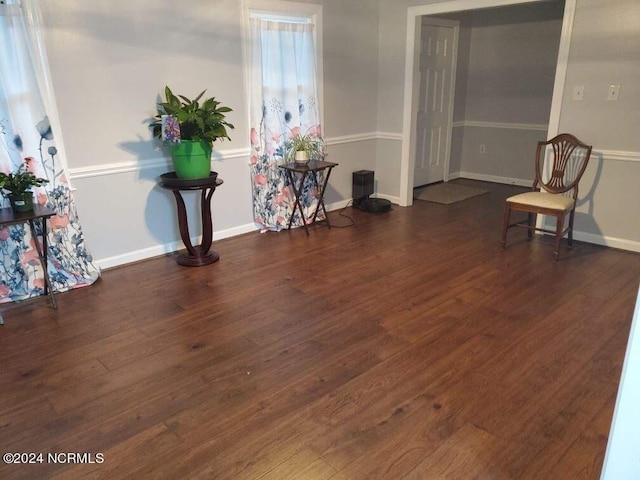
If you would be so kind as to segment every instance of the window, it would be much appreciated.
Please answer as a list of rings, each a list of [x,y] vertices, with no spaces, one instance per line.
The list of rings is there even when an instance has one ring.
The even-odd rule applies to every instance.
[[[285,2],[274,0],[248,0],[244,2],[245,11],[245,70],[247,74],[247,92],[251,92],[253,87],[251,83],[251,72],[256,68],[252,63],[252,43],[260,29],[251,29],[252,21],[261,23],[264,29],[262,30],[263,38],[261,42],[264,52],[269,43],[267,30],[271,29],[271,34],[278,26],[283,29],[288,28],[297,32],[292,34],[301,40],[303,30],[310,29],[311,44],[303,46],[306,55],[301,55],[302,49],[298,48],[297,57],[299,78],[301,87],[315,82],[316,99],[320,114],[319,124],[323,124],[323,67],[322,44],[322,9],[320,5]],[[273,56],[269,57],[261,59],[266,72],[273,72],[280,66],[272,64]],[[305,67],[305,63],[313,64],[315,72],[313,78],[305,78],[302,72],[310,70]],[[264,74],[263,80],[267,86],[274,82],[273,75]]]
[[[246,26],[245,59],[250,112],[251,174],[253,189],[254,218],[263,230],[278,230],[286,228],[293,211],[292,191],[282,170],[277,167],[285,161],[284,147],[286,140],[298,133],[318,136],[322,135],[322,99],[321,6],[287,2],[261,1],[247,3],[245,11]],[[312,185],[304,185],[300,198],[307,218],[318,208]]]

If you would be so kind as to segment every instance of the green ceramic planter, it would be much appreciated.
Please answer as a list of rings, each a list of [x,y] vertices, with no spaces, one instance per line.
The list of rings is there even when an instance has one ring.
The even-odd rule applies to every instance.
[[[30,211],[34,209],[33,196],[33,192],[29,191],[22,194],[9,194],[8,196],[10,201],[11,207],[15,212],[26,212]]]
[[[208,177],[211,169],[211,160],[212,146],[210,142],[200,141],[182,140],[179,144],[170,146],[170,149],[174,167],[177,177],[181,179],[196,179]]]

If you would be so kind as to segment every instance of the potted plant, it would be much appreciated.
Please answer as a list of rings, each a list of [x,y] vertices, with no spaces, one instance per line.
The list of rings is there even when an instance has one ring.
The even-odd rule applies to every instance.
[[[32,210],[34,206],[33,201],[33,195],[32,188],[41,186],[49,182],[47,179],[39,178],[27,170],[27,163],[25,162],[19,167],[17,171],[8,174],[0,172],[0,188],[7,193],[4,194],[9,198],[12,209],[17,212],[24,212]]]
[[[286,152],[286,160],[289,162],[294,161],[299,164],[306,164],[312,159],[324,158],[324,140],[319,136],[313,135],[308,133],[304,134],[297,133],[287,140],[285,148]]]
[[[161,138],[169,145],[177,178],[190,179],[204,178],[210,176],[211,154],[214,142],[225,138],[230,140],[226,128],[232,129],[235,127],[226,121],[226,113],[231,112],[231,108],[222,105],[213,97],[202,100],[206,90],[192,100],[182,95],[174,95],[170,88],[165,86],[165,102],[157,104],[157,114],[151,125],[155,137]]]

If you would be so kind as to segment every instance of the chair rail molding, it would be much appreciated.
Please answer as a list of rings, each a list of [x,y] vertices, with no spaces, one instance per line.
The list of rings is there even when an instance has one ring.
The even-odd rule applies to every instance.
[[[169,156],[137,161],[119,162],[109,163],[91,166],[73,168],[69,169],[69,175],[72,180],[135,172],[162,167],[170,167],[171,161]],[[387,140],[402,141],[402,134],[393,132],[378,132],[374,131],[355,134],[332,137],[327,137],[326,142],[328,146],[346,144],[365,141]],[[250,147],[245,148],[216,150],[213,151],[213,161],[238,159],[243,158],[249,158],[250,154]]]
[[[525,130],[542,131],[547,132],[548,128],[548,124],[531,124],[508,122],[472,121],[474,120],[464,120],[462,121],[457,121],[453,123],[453,127],[468,127],[491,128],[503,129],[520,130]]]
[[[635,162],[640,162],[640,152],[621,151],[609,150],[595,150],[594,148],[593,153],[599,156],[605,161],[612,161]]]
[[[403,137],[401,132],[396,133],[394,132],[377,132],[377,139],[382,140],[389,140],[402,141]]]
[[[170,167],[170,159],[165,157],[146,160],[112,163],[73,168],[69,169],[69,175],[72,180],[135,172],[162,167]],[[364,141],[385,140],[402,142],[402,133],[390,132],[367,132],[363,133],[327,138],[328,146],[346,144]],[[465,121],[463,122],[454,122],[454,127],[472,127],[546,131],[547,125],[488,122]],[[594,150],[593,154],[606,161],[640,162],[640,152],[611,150]],[[215,150],[213,160],[229,160],[241,158],[249,158],[251,149],[247,148]],[[459,177],[472,178],[465,176],[471,172],[459,172]],[[496,181],[487,177],[486,181]],[[510,181],[508,183],[519,183]]]
[[[330,137],[326,139],[326,144],[329,146],[336,145],[345,144],[364,141],[376,140],[377,136],[376,132],[364,132],[366,133],[346,135],[337,137]]]
[[[171,163],[169,156],[156,158],[137,161],[121,162],[74,168],[69,169],[69,174],[72,180],[79,179],[134,172],[160,167],[169,167]],[[251,155],[249,147],[238,149],[214,150],[212,156],[212,161],[227,160],[238,158],[247,158]]]

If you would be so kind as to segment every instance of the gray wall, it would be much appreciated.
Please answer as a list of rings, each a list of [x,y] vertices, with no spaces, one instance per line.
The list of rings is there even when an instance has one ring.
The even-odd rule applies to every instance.
[[[458,17],[461,22],[457,91],[464,92],[456,103],[456,120],[481,121],[528,124],[544,124],[548,123],[562,21],[564,1],[555,1],[479,10],[446,16],[452,19]]]
[[[635,152],[640,152],[640,41],[640,3],[636,0],[579,0],[576,12],[566,82],[567,88],[562,105],[561,126],[570,126],[581,136],[590,141],[600,149]],[[605,99],[609,84],[618,84],[622,86],[618,102],[610,102]],[[585,85],[584,102],[572,101],[571,91],[572,85]]]
[[[576,229],[581,232],[576,238],[600,243],[600,239],[613,246],[640,251],[640,24],[640,3],[636,0],[580,0],[577,7],[569,56],[566,82],[559,127],[560,131],[570,131],[594,146],[595,152],[580,187],[583,199],[577,210]],[[614,102],[605,100],[609,84],[621,84],[619,100]],[[584,101],[572,101],[573,85],[584,85]]]
[[[186,9],[182,3],[165,0],[108,1],[42,0],[41,5],[45,22],[47,50],[77,204],[89,246],[102,265],[118,264],[175,249],[179,246],[173,199],[156,185],[158,176],[169,169],[168,157],[152,140],[144,120],[153,115],[155,102],[165,83],[190,96],[204,89],[234,109],[229,119],[238,127],[232,133],[232,141],[217,144],[216,170],[225,181],[213,200],[214,239],[253,230],[248,162],[247,113],[242,54],[241,2],[234,0],[192,0]],[[634,0],[579,0],[577,7],[559,129],[574,132],[599,150],[585,177],[584,196],[576,226],[589,241],[614,240],[623,248],[640,249],[640,223],[638,219],[640,168],[640,70],[638,66],[640,39],[640,3]],[[330,159],[341,165],[334,170],[326,202],[340,206],[351,196],[351,172],[363,168],[375,170],[378,193],[393,199],[400,195],[400,165],[407,7],[431,2],[427,0],[317,0],[324,8],[324,55],[325,131],[330,143]],[[503,118],[490,105],[485,111],[480,100],[465,101],[465,119],[523,122],[516,112],[533,109],[529,98],[517,97]],[[619,102],[606,102],[604,98],[609,83],[622,84]],[[571,101],[572,85],[585,85],[585,99],[581,102]],[[534,121],[547,122],[538,111]]]
[[[523,94],[524,88],[514,95],[512,90],[518,86],[511,85],[504,79],[494,79],[491,72],[497,67],[509,76],[517,74],[516,70],[523,67],[522,59],[511,54],[512,50],[510,46],[497,42],[499,29],[505,29],[505,33],[518,42],[526,43],[524,33],[535,35],[538,41],[557,45],[557,33],[552,34],[552,38],[542,38],[535,30],[540,27],[538,21],[542,22],[544,31],[554,31],[556,27],[556,18],[560,7],[557,2],[543,2],[536,5],[490,9],[491,14],[487,15],[480,9],[476,13],[479,23],[484,22],[488,28],[484,29],[479,28],[474,35],[474,39],[487,41],[491,49],[485,52],[479,50],[474,53],[475,59],[468,57],[469,65],[475,70],[473,83],[483,87],[479,89],[471,85],[471,92],[476,93],[476,99],[463,109],[471,115],[480,117],[473,120],[481,120],[496,109],[503,115],[502,108],[490,105],[504,87],[509,93],[509,111],[515,112],[505,117],[505,121],[510,121],[511,116],[519,118],[517,111],[525,107],[534,109],[538,118],[545,123],[544,110],[539,109],[535,98],[545,91],[548,84],[542,85],[529,84],[525,77],[523,81],[532,88],[529,95]],[[396,132],[400,131],[402,123],[402,114],[406,36],[407,7],[440,3],[436,0],[379,0],[380,33],[378,58],[379,64],[378,124],[381,131]],[[549,65],[549,58],[544,50],[537,48],[537,44],[532,44],[524,48],[527,52],[534,55],[537,62],[544,57],[544,65]],[[506,63],[494,53],[499,51],[506,53],[513,63]],[[528,15],[535,15],[538,19],[531,23],[527,18]],[[492,68],[485,68],[483,62],[496,63]],[[521,24],[520,34],[517,28],[512,28],[515,21]],[[484,107],[489,107],[488,113],[484,112]],[[462,72],[462,81],[467,80]],[[548,72],[544,77],[548,83]],[[459,12],[450,18],[458,17]]]
[[[456,13],[440,17],[460,21],[460,26],[454,118],[455,126],[452,138],[452,151],[450,171],[453,175],[509,183],[531,185],[533,178],[533,153],[537,141],[545,139],[551,104],[564,6],[564,0]]]
[[[561,109],[559,130],[572,132],[585,141],[594,145],[595,152],[581,188],[582,196],[576,220],[576,238],[633,250],[640,251],[640,187],[640,81],[640,3],[636,0],[581,0],[577,2],[567,68],[567,75]],[[402,127],[407,11],[407,7],[437,3],[429,0],[379,0],[380,36],[379,40],[378,127],[379,131],[401,133]],[[379,150],[377,168],[389,176],[388,183],[399,185],[401,141],[392,142],[385,140],[383,160]],[[619,102],[609,102],[605,100],[607,89],[610,83],[622,85]],[[573,85],[585,85],[585,97],[583,101],[572,101]]]
[[[213,196],[214,239],[256,229],[252,220],[248,154],[249,142],[242,48],[242,21],[241,2],[234,0],[193,0],[187,3],[164,0],[108,1],[44,0],[41,5],[46,31],[46,41],[52,76],[79,214],[93,255],[104,265],[113,265],[172,250],[179,246],[173,198],[157,186],[157,177],[170,169],[167,154],[151,137],[145,121],[155,113],[155,104],[165,85],[188,96],[194,96],[204,89],[235,110],[228,118],[237,128],[231,132],[232,141],[217,142],[215,168],[225,183]],[[325,0],[313,3],[323,3],[324,53],[325,131],[329,141],[336,140],[329,148],[330,159],[340,164],[334,171],[326,199],[327,203],[345,202],[351,195],[351,171],[375,167],[376,147],[375,133],[376,129],[378,6],[367,0]]]

